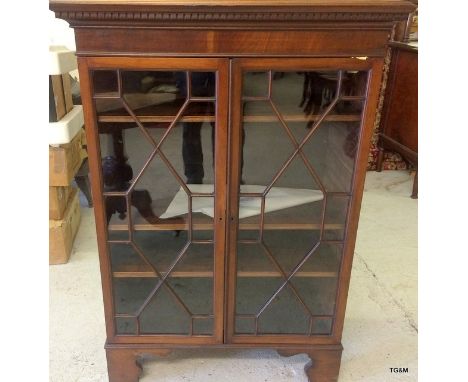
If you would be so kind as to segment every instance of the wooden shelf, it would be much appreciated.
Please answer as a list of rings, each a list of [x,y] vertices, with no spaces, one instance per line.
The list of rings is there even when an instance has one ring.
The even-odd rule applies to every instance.
[[[135,114],[142,123],[158,122],[161,123],[168,123],[172,122],[182,106],[183,102],[176,101],[161,105],[149,106],[134,110]],[[215,113],[214,108],[204,104],[197,104],[195,103],[188,106],[183,115],[179,120],[181,122],[215,122]],[[104,122],[125,123],[134,122],[133,118],[128,113],[125,109],[119,108],[114,110],[102,112],[98,112],[98,122]]]
[[[184,263],[182,267],[177,267],[170,275],[170,277],[179,278],[213,278],[212,263],[212,259],[206,257],[198,258],[196,264],[193,260],[191,264]],[[118,278],[157,278],[156,274],[148,265],[134,265],[125,264],[117,266],[113,273],[113,277]],[[280,272],[273,270],[264,270],[264,264],[258,263],[252,261],[248,267],[242,268],[237,272],[238,277],[263,277],[268,278],[277,277],[281,277]],[[339,273],[328,270],[305,270],[297,272],[296,277],[322,277],[324,278],[337,277]],[[160,272],[161,276],[165,276],[165,272]]]
[[[181,237],[165,236],[156,237],[147,233],[141,233],[135,240],[148,261],[153,264],[160,274],[164,276],[179,253],[186,243],[186,239]],[[169,275],[174,278],[212,278],[214,269],[213,246],[199,245],[194,244],[188,247],[187,251]],[[249,277],[280,278],[281,274],[277,269],[260,244],[239,244],[243,249],[239,251],[237,261],[238,277]],[[157,274],[153,270],[136,252],[127,250],[119,245],[110,249],[113,278],[157,278]],[[332,245],[325,245],[320,247],[314,255],[303,266],[295,277],[320,277],[325,278],[336,277],[340,265],[341,251],[340,246]],[[287,275],[297,265],[308,250],[309,245],[297,245],[301,239],[310,240],[309,236],[290,230],[290,240],[294,240],[296,245],[294,255],[285,249],[284,242],[276,237],[270,237],[267,244],[272,255],[281,266]],[[154,242],[165,243],[155,249]]]
[[[135,114],[142,123],[169,123],[173,121],[183,103],[181,100],[160,105],[143,107],[134,111]],[[205,104],[195,103],[188,106],[184,114],[179,120],[181,122],[215,122],[215,112],[212,106],[207,108]],[[98,112],[98,121],[102,123],[134,123],[133,119],[126,110],[119,108],[114,110],[102,112]],[[268,123],[279,122],[277,116],[273,114],[254,113],[243,116],[244,123],[257,123],[261,122]],[[303,122],[314,121],[318,119],[320,115],[306,115],[302,113],[298,113],[295,107],[291,112],[286,112],[282,115],[286,122]],[[325,118],[325,121],[335,122],[339,121],[346,122],[361,121],[361,114],[331,114]]]
[[[136,114],[141,123],[169,123],[173,121],[175,117],[174,115],[140,115]],[[131,116],[119,115],[101,115],[97,117],[99,122],[112,123],[130,123],[135,122]],[[278,122],[278,118],[276,116],[264,115],[248,115],[243,118],[243,123],[273,123]],[[196,123],[206,122],[208,123],[215,122],[215,115],[185,115],[179,119],[179,122]],[[360,115],[329,115],[323,120],[331,122],[353,122],[360,121]],[[285,122],[303,122],[314,121],[318,119],[321,115],[314,115],[306,116],[298,114],[294,115],[283,115]]]
[[[324,120],[331,122],[348,122],[359,121],[361,120],[361,116],[357,114],[333,114],[325,117]],[[320,118],[320,115],[310,115],[306,116],[303,114],[284,114],[283,117],[286,122],[305,122],[314,121]],[[279,122],[278,118],[273,115],[246,115],[243,119],[244,123],[267,122]]]
[[[184,217],[165,219],[161,219],[154,222],[149,222],[139,215],[133,218],[133,229],[137,231],[183,231],[189,229],[188,222]],[[292,221],[287,221],[284,219],[266,219],[264,230],[320,230],[321,224],[317,222],[312,222],[308,219],[302,218],[296,218]],[[194,230],[199,231],[206,231],[213,230],[213,224],[212,219],[203,215],[195,218],[192,225]],[[239,226],[240,230],[259,230],[259,220],[257,216],[252,218],[241,219]],[[124,231],[128,230],[127,220],[123,220],[113,219],[109,225],[109,231]],[[340,230],[344,229],[344,224],[334,223],[325,224],[325,229],[330,230]]]
[[[118,269],[113,272],[113,277],[118,278],[153,278],[157,277],[153,270],[149,267],[145,265],[123,265],[118,267]],[[213,278],[213,271],[209,269],[209,264],[198,264],[190,270],[186,270],[174,271],[171,273],[171,277],[194,277]],[[166,272],[160,272],[163,277]]]
[[[142,266],[127,265],[119,267],[116,271],[113,272],[113,277],[118,278],[153,278],[157,277],[150,267]],[[197,269],[174,271],[170,274],[170,277],[179,278],[213,278],[213,272],[209,270]],[[282,276],[279,272],[272,271],[250,270],[241,270],[236,274],[240,277],[262,277],[269,278]],[[338,276],[338,272],[316,271],[300,271],[296,273],[295,277],[318,277],[329,278]],[[160,272],[163,277],[165,272]]]

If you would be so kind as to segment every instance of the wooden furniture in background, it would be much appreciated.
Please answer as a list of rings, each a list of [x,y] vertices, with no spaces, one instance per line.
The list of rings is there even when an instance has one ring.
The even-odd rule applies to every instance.
[[[308,1],[233,0],[127,1],[60,0],[49,3],[57,17],[65,19],[75,30],[92,183],[107,333],[106,349],[110,382],[137,382],[141,368],[139,357],[144,354],[165,355],[176,348],[272,348],[287,356],[305,352],[313,360],[304,368],[311,382],[337,382],[342,351],[341,338],[368,153],[382,74],[383,58],[395,23],[406,20],[415,6],[403,0]]]
[[[416,171],[411,198],[417,198],[418,192],[418,177],[417,173],[418,155],[418,47],[404,43],[394,42],[390,44],[392,52],[384,103],[382,111],[381,127],[381,131],[379,135],[379,153],[377,165],[377,171],[381,171],[383,163],[384,150],[387,149],[397,152],[416,167]]]

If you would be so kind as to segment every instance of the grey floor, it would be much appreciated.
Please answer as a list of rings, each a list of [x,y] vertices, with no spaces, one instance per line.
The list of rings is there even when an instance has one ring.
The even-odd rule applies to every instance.
[[[410,198],[412,178],[407,171],[389,171],[381,173],[368,172],[356,248],[343,337],[344,349],[339,382],[417,381],[417,201]],[[107,381],[104,346],[105,330],[93,211],[83,207],[81,224],[69,263],[50,267],[50,380],[54,382],[72,382]],[[227,351],[196,350],[175,352],[168,358],[145,361],[142,382],[161,381],[203,382],[208,381],[307,381],[302,368],[308,360],[305,355],[283,358],[269,350]],[[390,372],[391,367],[409,368],[407,374],[395,374]]]

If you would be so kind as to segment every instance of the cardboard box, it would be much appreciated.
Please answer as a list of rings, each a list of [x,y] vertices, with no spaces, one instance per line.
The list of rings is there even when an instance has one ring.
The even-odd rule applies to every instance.
[[[71,87],[71,77],[68,73],[61,75],[62,79],[63,89],[66,113],[69,113],[73,108],[72,92]]]
[[[57,187],[51,186],[53,187],[49,187],[49,219],[54,220],[59,220],[63,218],[63,217],[71,195],[74,188],[70,186],[64,187],[61,186]]]
[[[49,122],[56,122],[61,120],[68,112],[72,110],[73,106],[71,87],[71,82],[70,75],[67,73],[63,74],[49,75]]]
[[[63,219],[59,220],[49,220],[49,265],[67,263],[71,253],[74,239],[78,230],[81,218],[78,190],[73,189],[72,194],[64,215]]]
[[[83,159],[87,157],[85,146],[85,135],[84,130],[81,129],[70,143],[55,147],[49,146],[49,186],[69,186],[73,178],[80,167]]]

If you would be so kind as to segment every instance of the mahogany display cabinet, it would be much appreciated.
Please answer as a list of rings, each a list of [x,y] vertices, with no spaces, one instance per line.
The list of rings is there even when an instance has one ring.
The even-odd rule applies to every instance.
[[[287,356],[306,352],[311,360],[305,369],[311,382],[337,381],[342,352],[341,337],[371,134],[373,129],[386,50],[397,22],[405,22],[414,5],[401,0],[313,0],[275,1],[269,0],[179,1],[61,0],[50,2],[50,9],[74,27],[90,164],[107,333],[106,349],[110,382],[137,382],[141,370],[139,358],[143,354],[164,355],[177,348],[272,348]]]

